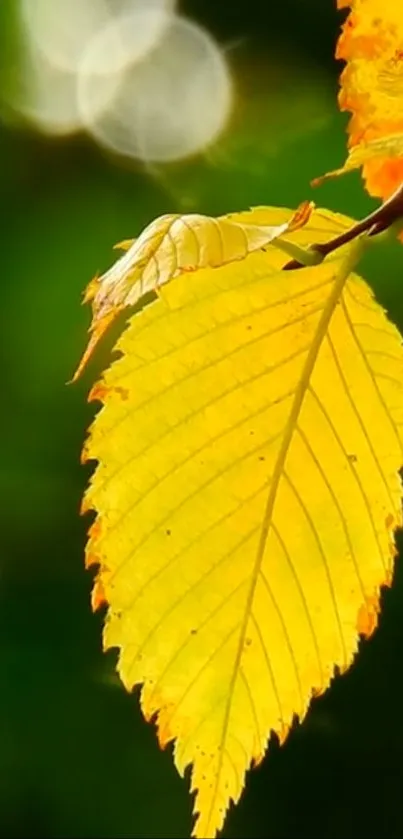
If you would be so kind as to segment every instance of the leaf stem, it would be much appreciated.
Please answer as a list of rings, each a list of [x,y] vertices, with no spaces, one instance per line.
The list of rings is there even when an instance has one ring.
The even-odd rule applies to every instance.
[[[374,236],[391,227],[395,222],[403,217],[403,184],[401,184],[393,194],[379,207],[363,219],[355,224],[348,230],[325,243],[320,243],[311,245],[309,250],[319,253],[324,259],[328,254],[358,237],[358,236],[367,230],[369,236]],[[292,270],[304,267],[304,264],[295,259],[287,263],[282,270]]]

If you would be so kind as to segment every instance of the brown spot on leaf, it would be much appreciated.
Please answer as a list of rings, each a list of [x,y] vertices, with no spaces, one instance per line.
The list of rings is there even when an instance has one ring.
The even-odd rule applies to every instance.
[[[88,440],[84,442],[80,455],[80,464],[85,465],[88,461],[92,460],[96,460],[96,456],[92,455],[89,450],[89,438]]]
[[[90,511],[94,509],[92,505],[92,503],[88,493],[86,493],[83,497],[80,507],[80,515],[83,515]]]
[[[376,627],[378,622],[378,615],[380,606],[379,601],[379,596],[375,595],[366,598],[366,602],[359,609],[357,617],[357,632],[367,637],[368,637],[372,634]]]
[[[91,595],[91,607],[94,612],[107,602],[103,585],[99,577],[98,577],[94,584]]]
[[[264,752],[261,752],[255,756],[254,755],[252,759],[254,768],[255,767],[258,767],[262,762],[264,758]]]
[[[168,743],[174,739],[175,735],[172,731],[170,723],[175,710],[175,704],[171,702],[169,703],[165,703],[159,712],[158,717],[158,729],[157,731],[158,743],[163,750],[168,744]]]
[[[96,518],[89,528],[88,531],[88,537],[92,539],[92,540],[99,539],[101,535],[102,529],[101,520],[98,518]]]
[[[106,399],[109,394],[115,394],[121,397],[122,400],[127,401],[129,396],[129,392],[127,388],[120,386],[114,386],[108,387],[100,382],[97,382],[90,391],[88,398],[88,401],[99,401],[105,403]]]
[[[128,389],[122,386],[117,386],[113,388],[114,392],[119,395],[122,399],[123,401],[127,401],[129,396],[129,392]]]
[[[110,389],[100,382],[97,382],[91,389],[88,396],[88,402],[99,400],[98,401],[104,402]]]
[[[315,686],[313,687],[312,688],[312,698],[314,699],[320,697],[324,692],[324,691],[323,687],[319,687]]]
[[[393,515],[389,513],[386,517],[385,520],[385,524],[388,529],[391,529],[394,525],[394,517]]]
[[[100,564],[100,560],[98,556],[93,552],[91,551],[87,551],[85,557],[85,568],[87,569],[94,565],[98,565]]]

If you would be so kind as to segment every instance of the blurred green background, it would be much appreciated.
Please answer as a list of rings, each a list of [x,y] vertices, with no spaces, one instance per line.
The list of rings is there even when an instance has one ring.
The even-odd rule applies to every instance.
[[[185,837],[189,833],[191,806],[187,786],[176,774],[169,751],[159,752],[153,729],[141,720],[136,696],[127,695],[114,676],[115,655],[101,653],[102,615],[90,612],[91,573],[84,571],[83,556],[88,519],[79,518],[80,499],[92,469],[79,465],[81,444],[97,406],[85,400],[90,386],[109,359],[113,336],[105,341],[83,377],[74,387],[65,387],[85,345],[90,312],[80,305],[82,291],[91,277],[114,261],[113,243],[136,235],[149,221],[162,213],[186,211],[220,214],[263,203],[291,207],[306,199],[359,218],[375,206],[355,174],[312,191],[309,180],[343,162],[347,116],[338,113],[336,101],[339,69],[332,55],[341,19],[332,0],[195,0],[181,3],[181,11],[208,29],[226,49],[237,96],[232,120],[217,144],[201,156],[153,169],[104,153],[85,135],[54,139],[6,119],[0,127],[1,393],[0,718],[0,837]],[[282,750],[274,740],[263,764],[249,776],[241,803],[228,814],[224,837],[403,837],[403,573],[398,559],[393,589],[385,593],[380,630],[363,646],[356,665],[314,704],[304,724],[294,730]],[[402,249],[397,243],[375,248],[361,269],[394,322],[403,330]],[[17,57],[13,37],[13,0],[3,0],[0,15],[0,83],[6,87]]]

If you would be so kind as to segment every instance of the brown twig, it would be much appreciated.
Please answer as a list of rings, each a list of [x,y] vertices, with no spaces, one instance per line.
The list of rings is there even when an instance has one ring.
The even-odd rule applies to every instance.
[[[369,231],[370,236],[375,235],[390,227],[394,222],[403,217],[403,183],[382,205],[362,220],[345,232],[337,236],[325,243],[313,244],[309,249],[321,254],[324,258],[330,253],[345,244],[351,241],[365,231]],[[297,260],[290,260],[283,268],[283,270],[294,270],[305,266]]]

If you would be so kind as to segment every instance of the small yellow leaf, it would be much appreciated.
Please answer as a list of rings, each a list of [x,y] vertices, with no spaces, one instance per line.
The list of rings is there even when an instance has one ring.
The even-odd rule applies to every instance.
[[[82,507],[96,511],[87,546],[87,565],[99,564],[92,604],[109,603],[104,632],[104,648],[119,648],[118,672],[127,690],[141,684],[141,707],[146,719],[156,718],[160,746],[174,740],[174,761],[181,775],[191,764],[196,817],[194,837],[213,837],[222,826],[229,803],[239,801],[247,769],[262,759],[272,729],[284,740],[295,713],[302,719],[312,697],[326,689],[337,665],[342,672],[352,663],[360,634],[369,635],[377,624],[380,587],[391,583],[395,550],[393,532],[402,523],[399,469],[402,464],[403,396],[403,352],[400,337],[362,279],[352,273],[350,245],[318,265],[284,273],[284,256],[274,242],[264,251],[252,252],[220,266],[178,275],[157,301],[132,317],[117,345],[122,356],[113,362],[91,394],[104,403],[92,426],[83,457],[98,461]],[[299,246],[325,241],[350,227],[353,220],[316,210],[306,226],[289,236]],[[291,211],[263,208],[231,217],[231,224],[281,227],[292,219]],[[214,246],[204,254],[203,265],[216,261]]]
[[[242,259],[249,253],[262,248],[285,233],[299,228],[306,224],[313,207],[313,202],[304,202],[286,223],[273,228],[263,223],[259,225],[251,223],[248,213],[243,214],[244,222],[235,221],[234,214],[216,219],[196,214],[182,215],[165,215],[150,223],[137,240],[126,240],[115,247],[128,250],[104,275],[95,277],[90,283],[85,293],[84,302],[92,301],[93,317],[90,329],[90,340],[72,381],[77,380],[99,340],[120,311],[127,306],[133,306],[148,292],[157,290],[180,273],[209,266],[216,267]]]

